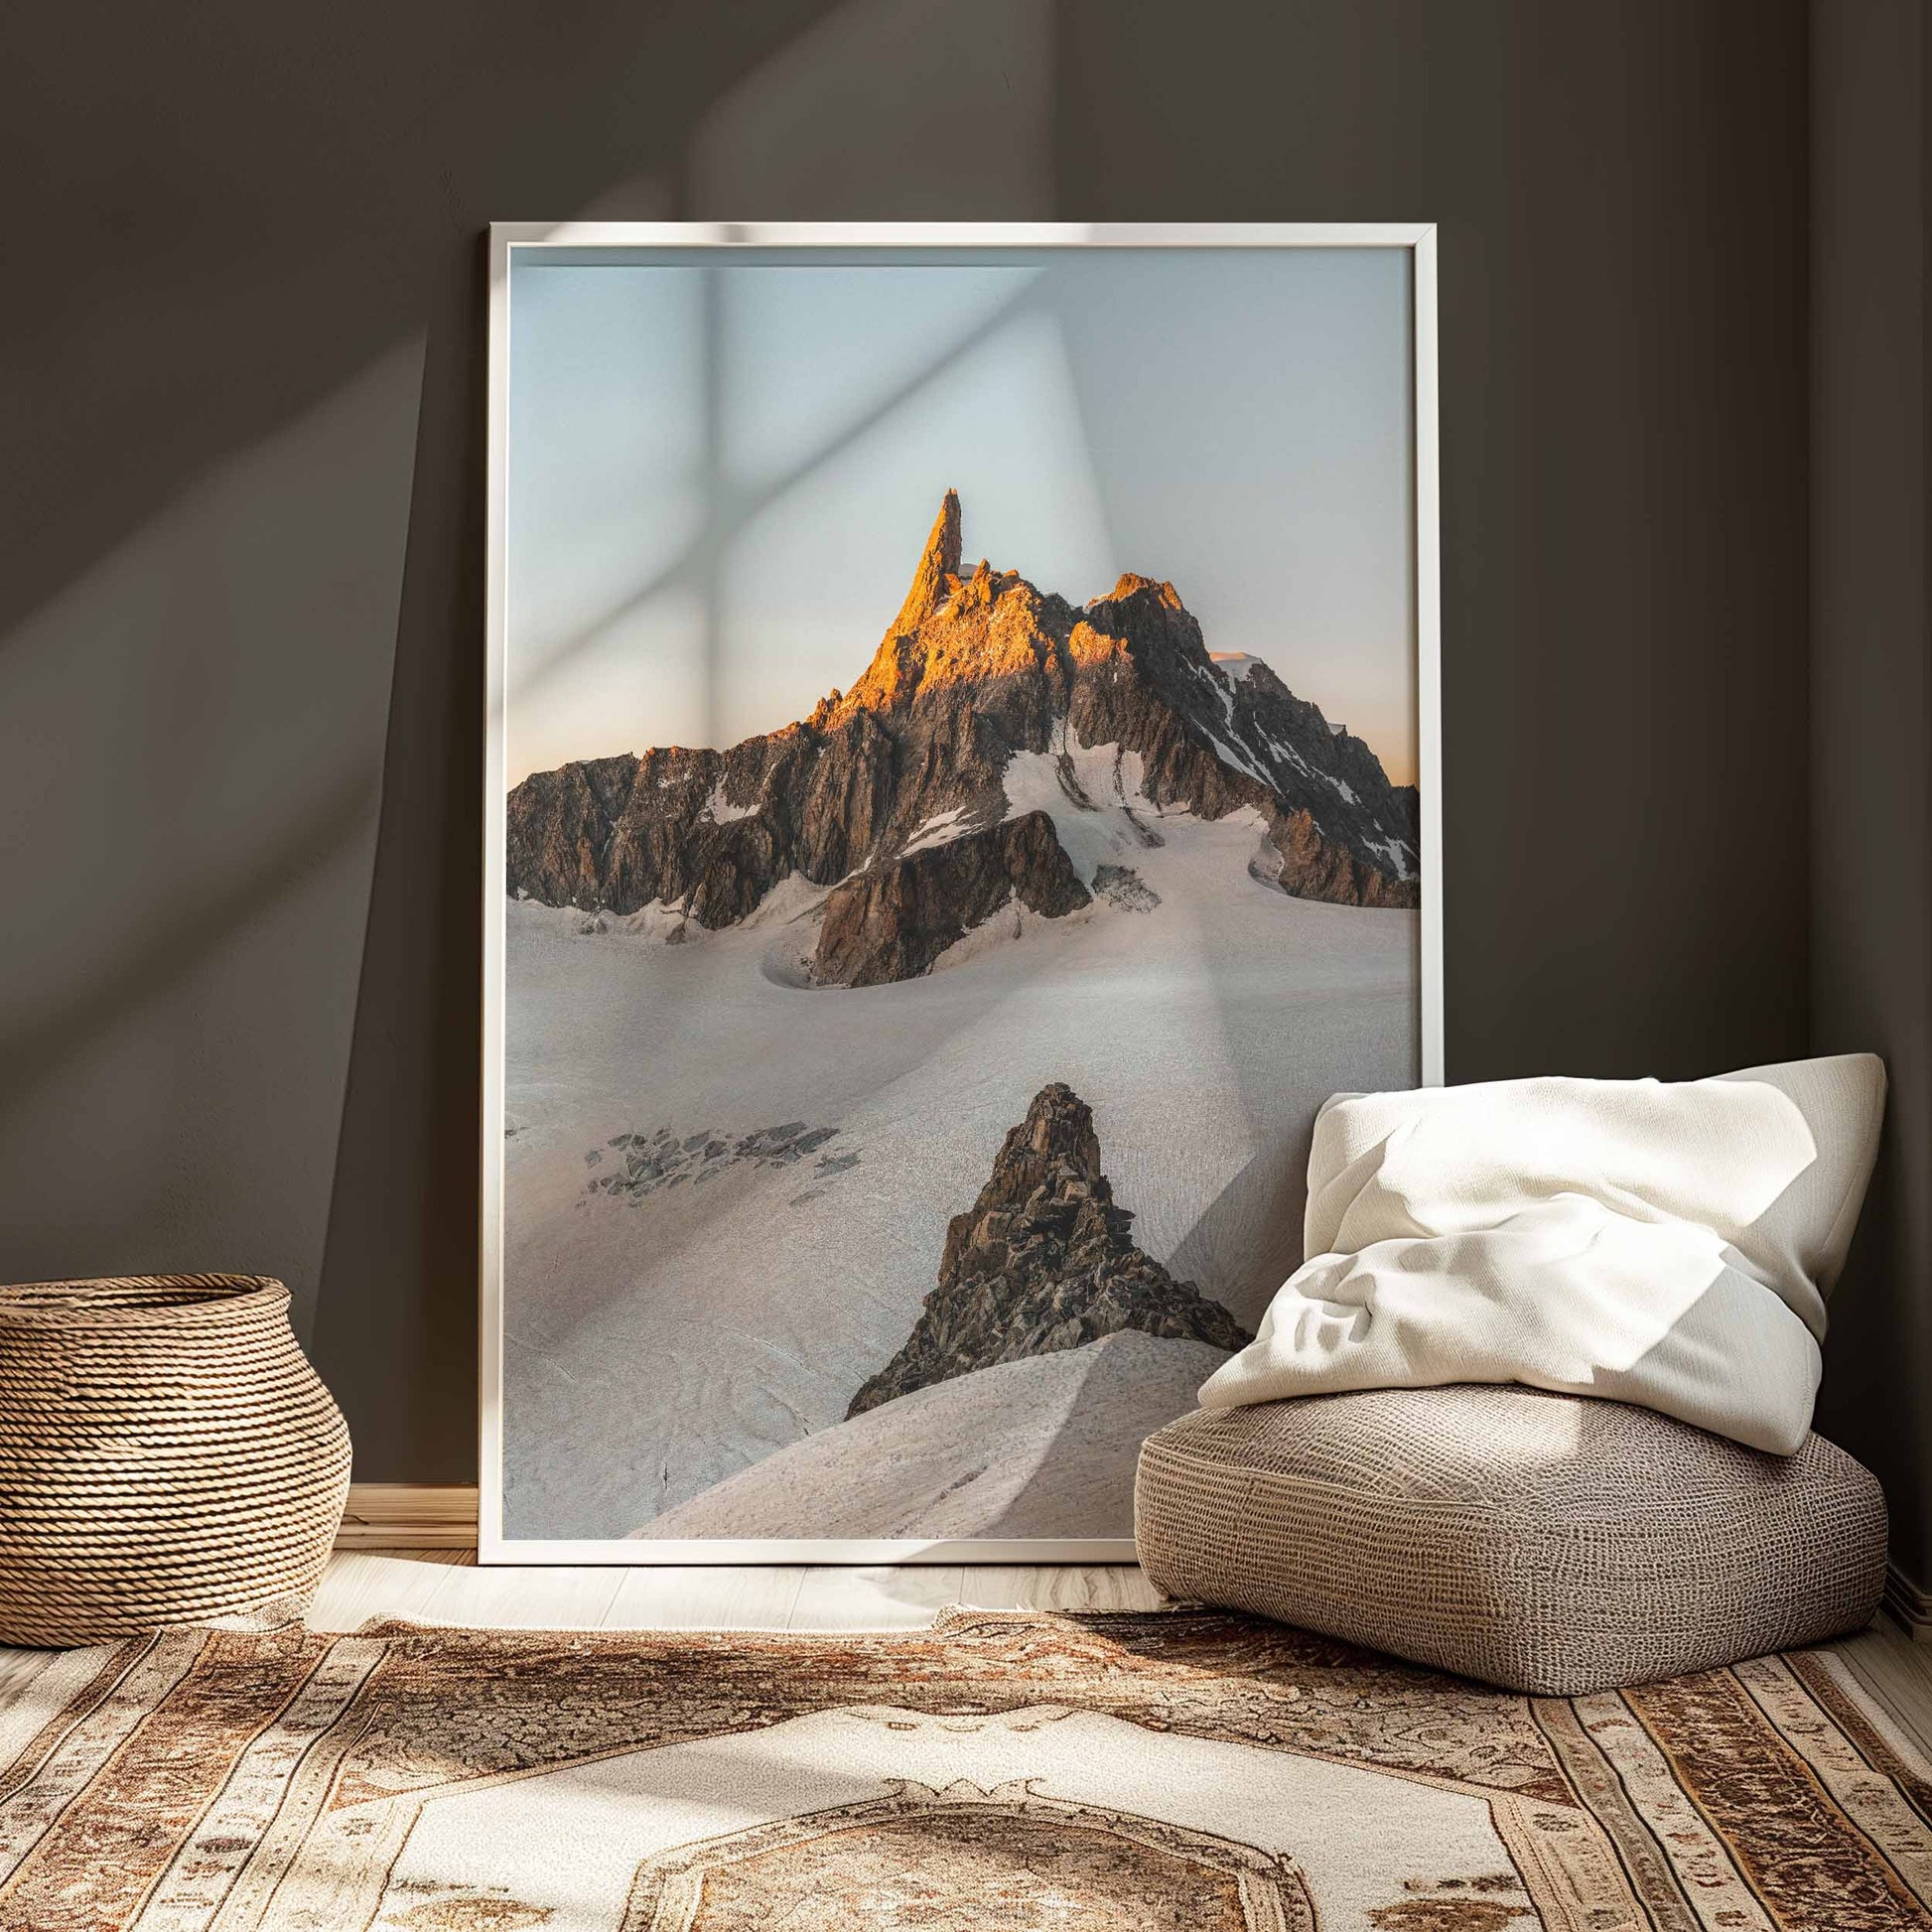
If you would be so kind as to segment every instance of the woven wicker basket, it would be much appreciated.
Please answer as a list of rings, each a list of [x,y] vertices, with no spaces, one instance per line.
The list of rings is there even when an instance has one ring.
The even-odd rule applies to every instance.
[[[269,1278],[202,1275],[107,1279],[0,1287],[0,1642],[41,1647],[92,1642],[165,1624],[246,1615],[265,1625],[298,1615],[326,1567],[346,1494],[351,1449],[343,1416],[305,1358],[288,1323],[288,1290]]]

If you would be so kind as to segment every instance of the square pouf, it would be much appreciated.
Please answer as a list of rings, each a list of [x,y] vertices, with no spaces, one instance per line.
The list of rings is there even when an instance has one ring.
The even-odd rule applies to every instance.
[[[1884,1501],[1875,1479],[1846,1452],[1814,1434],[1789,1458],[1761,1452],[1638,1407],[1507,1386],[1457,1386],[1320,1396],[1188,1414],[1145,1442],[1137,1475],[1137,1547],[1148,1577],[1169,1595],[1257,1613],[1525,1693],[1568,1697],[1706,1668],[1842,1634],[1869,1622],[1883,1591],[1887,1531]]]

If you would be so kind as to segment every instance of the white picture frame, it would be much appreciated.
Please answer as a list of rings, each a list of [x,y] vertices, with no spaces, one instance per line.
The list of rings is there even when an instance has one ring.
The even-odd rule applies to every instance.
[[[744,249],[904,250],[1358,248],[1404,250],[1413,264],[1414,618],[1417,648],[1417,781],[1420,797],[1419,1014],[1422,1081],[1431,1086],[1443,1081],[1443,923],[1438,396],[1436,226],[1425,222],[1240,224],[1034,223],[841,223],[515,222],[491,224],[489,235],[485,598],[486,742],[484,759],[480,1259],[480,1562],[486,1564],[684,1565],[1130,1562],[1136,1553],[1131,1539],[534,1539],[503,1534],[505,892],[506,563],[509,448],[510,265],[522,251],[647,249],[714,251],[721,258]]]

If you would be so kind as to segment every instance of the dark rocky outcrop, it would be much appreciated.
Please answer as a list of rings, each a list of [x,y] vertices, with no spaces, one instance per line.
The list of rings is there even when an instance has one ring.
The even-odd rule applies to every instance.
[[[910,1391],[985,1367],[1078,1346],[1127,1328],[1232,1351],[1254,1339],[1220,1304],[1202,1297],[1193,1283],[1177,1281],[1136,1246],[1129,1232],[1134,1215],[1112,1199],[1089,1107],[1062,1083],[1041,1088],[1023,1122],[1009,1132],[973,1208],[950,1221],[938,1278],[904,1346],[853,1398],[848,1419]]]
[[[1110,864],[1102,864],[1096,867],[1093,880],[1093,893],[1124,909],[1144,912],[1154,910],[1161,902],[1161,898],[1133,868]]]
[[[871,868],[838,886],[828,898],[815,958],[816,976],[828,982],[857,988],[922,975],[945,949],[1012,900],[1052,918],[1090,903],[1090,897],[1057,839],[1050,816],[1036,811]]]
[[[1414,787],[1391,787],[1374,755],[1256,662],[1231,673],[1209,659],[1198,625],[1170,585],[1130,575],[1083,609],[984,563],[961,575],[959,499],[949,490],[898,614],[859,682],[822,700],[807,719],[725,750],[675,748],[573,763],[525,778],[508,796],[506,855],[509,892],[546,903],[627,914],[656,901],[711,929],[739,922],[789,873],[846,896],[811,970],[821,983],[872,984],[887,961],[896,976],[925,971],[937,953],[907,925],[908,899],[942,877],[974,893],[1007,867],[1012,892],[1040,910],[1049,897],[1064,910],[1087,900],[1058,889],[1030,900],[1012,871],[1003,774],[1015,755],[1111,744],[1139,758],[1150,802],[1214,819],[1247,805],[1262,814],[1269,849],[1251,870],[1292,895],[1378,907],[1417,904],[1418,806]],[[992,842],[944,864],[897,870],[977,833]],[[925,934],[961,924],[928,906],[913,923]],[[1062,785],[1075,809],[1082,802],[1064,757]],[[884,922],[861,937],[862,912]]]
[[[1211,820],[1245,805],[1257,808],[1268,823],[1270,844],[1297,843],[1307,856],[1269,881],[1293,896],[1370,906],[1413,907],[1419,903],[1420,798],[1415,786],[1393,787],[1368,745],[1330,726],[1316,705],[1296,696],[1267,665],[1252,661],[1234,676],[1209,658],[1198,626],[1171,585],[1128,574],[1108,596],[1088,605],[1068,643],[1080,671],[1070,695],[1066,721],[1084,745],[1115,743],[1143,758],[1146,795],[1160,808],[1181,807]]]
[[[615,1197],[636,1204],[656,1192],[689,1182],[701,1187],[739,1169],[784,1169],[796,1167],[816,1154],[814,1168],[804,1171],[811,1179],[823,1179],[859,1166],[862,1150],[820,1151],[840,1136],[840,1128],[791,1121],[737,1134],[705,1128],[680,1136],[673,1128],[661,1127],[650,1134],[623,1131],[584,1154],[585,1167],[596,1171],[586,1184],[587,1193]]]

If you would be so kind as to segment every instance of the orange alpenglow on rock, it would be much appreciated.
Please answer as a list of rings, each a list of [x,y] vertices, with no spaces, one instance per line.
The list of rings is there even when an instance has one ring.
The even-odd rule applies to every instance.
[[[949,486],[928,537],[905,600],[888,632],[889,637],[913,633],[932,615],[948,593],[948,579],[958,575],[962,557],[962,515],[958,492]]]

